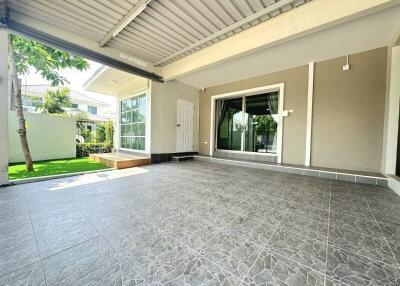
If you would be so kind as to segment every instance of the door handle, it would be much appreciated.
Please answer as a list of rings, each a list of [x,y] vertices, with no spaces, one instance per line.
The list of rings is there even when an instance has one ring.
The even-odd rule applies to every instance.
[[[180,124],[176,124],[177,127],[180,127],[182,125]]]

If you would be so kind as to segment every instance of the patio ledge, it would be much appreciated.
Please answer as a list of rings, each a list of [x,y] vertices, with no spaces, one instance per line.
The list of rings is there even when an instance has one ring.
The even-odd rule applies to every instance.
[[[388,186],[388,178],[381,174],[375,173],[361,172],[346,170],[323,168],[301,166],[299,165],[281,164],[269,162],[252,161],[236,159],[229,159],[207,156],[197,155],[193,156],[194,160],[218,163],[237,166],[261,169],[307,176],[319,177],[328,179],[358,183],[382,186],[384,187]]]
[[[86,171],[78,172],[61,174],[45,176],[28,178],[20,179],[9,180],[8,184],[4,185],[1,185],[0,187],[4,187],[8,186],[15,185],[30,183],[43,181],[70,177],[88,174],[95,173],[105,172],[107,171],[114,170],[111,168],[107,168],[109,169],[105,169]]]

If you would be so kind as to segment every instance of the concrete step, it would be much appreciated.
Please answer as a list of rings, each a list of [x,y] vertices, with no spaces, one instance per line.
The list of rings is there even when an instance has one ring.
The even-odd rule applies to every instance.
[[[172,160],[178,162],[182,161],[186,161],[193,160],[193,155],[184,155],[182,156],[174,156],[173,155]]]
[[[120,169],[143,166],[151,164],[151,159],[147,157],[144,157],[117,152],[115,153],[90,154],[90,158],[93,158],[95,161],[116,169]]]

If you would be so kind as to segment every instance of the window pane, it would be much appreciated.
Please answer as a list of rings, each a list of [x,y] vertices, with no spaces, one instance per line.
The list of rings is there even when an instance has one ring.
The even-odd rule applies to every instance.
[[[138,122],[138,112],[139,111],[136,110],[132,111],[132,122]]]
[[[121,129],[121,138],[121,147],[136,150],[145,150],[145,132],[146,110],[146,95],[141,95],[141,96],[128,99],[121,101],[121,111],[120,115]],[[141,136],[143,137],[136,137]]]
[[[140,96],[139,99],[139,107],[142,108],[146,106],[146,96],[144,95],[142,96]]]
[[[135,98],[132,98],[132,106],[133,110],[135,108],[137,108],[137,102],[138,104],[137,100],[138,102],[137,97],[133,97]]]
[[[137,124],[132,124],[132,136],[137,136]]]
[[[127,110],[131,110],[132,108],[132,99],[127,99],[126,102],[126,106]]]
[[[135,150],[139,149],[137,147],[137,137],[131,137],[132,143],[132,149],[137,149]]]
[[[145,122],[146,114],[146,106],[142,107],[144,106],[142,106],[139,111],[139,116],[138,121],[141,122]]]
[[[32,106],[32,101],[31,97],[27,96],[22,96],[22,105],[25,106]]]
[[[144,152],[145,148],[145,138],[143,137],[139,137],[137,138],[138,140],[138,145],[137,149],[139,150],[143,150]]]
[[[126,112],[126,116],[125,114],[126,119],[126,123],[131,123],[132,122],[131,117],[131,111]]]
[[[121,110],[122,112],[126,111],[127,108],[125,107],[127,107],[125,99],[124,101],[121,101]]]
[[[145,136],[145,123],[141,123],[137,124],[137,135],[140,136]]]

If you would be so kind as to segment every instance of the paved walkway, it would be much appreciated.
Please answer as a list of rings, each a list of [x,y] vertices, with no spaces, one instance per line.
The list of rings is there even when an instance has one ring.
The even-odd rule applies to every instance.
[[[166,163],[139,168],[113,171],[3,188],[0,193],[0,285],[248,285],[400,285],[400,198],[388,189],[274,172],[197,162]]]

